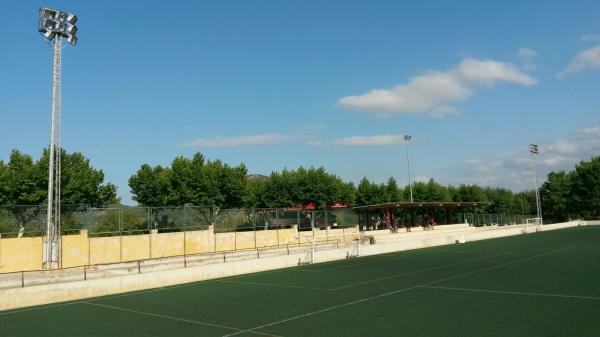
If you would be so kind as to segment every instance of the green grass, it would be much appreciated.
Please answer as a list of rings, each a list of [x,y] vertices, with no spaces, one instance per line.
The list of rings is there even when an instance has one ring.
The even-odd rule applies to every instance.
[[[382,255],[293,268],[80,301],[0,312],[0,336],[228,336],[395,336],[600,336],[600,227],[577,228]]]

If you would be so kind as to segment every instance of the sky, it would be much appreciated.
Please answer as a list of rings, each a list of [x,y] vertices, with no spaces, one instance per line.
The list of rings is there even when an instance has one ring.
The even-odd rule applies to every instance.
[[[533,189],[529,143],[540,144],[539,167],[543,179],[549,171],[572,169],[576,163],[600,154],[600,2],[596,1],[278,1],[1,1],[4,14],[0,22],[5,41],[0,53],[0,160],[7,160],[13,148],[38,158],[49,141],[52,48],[37,31],[38,8],[45,6],[78,14],[78,45],[63,50],[62,113],[62,145],[68,152],[83,152],[95,167],[103,170],[107,182],[116,183],[122,202],[133,205],[127,179],[144,163],[167,166],[177,156],[192,156],[195,152],[234,165],[244,162],[250,174],[268,174],[273,171],[302,166],[322,166],[346,180],[358,183],[363,176],[380,183],[392,176],[402,185],[408,184],[407,149],[413,178],[421,182],[432,178],[444,184],[474,183],[520,190]],[[411,134],[411,144],[404,143],[403,134]]]

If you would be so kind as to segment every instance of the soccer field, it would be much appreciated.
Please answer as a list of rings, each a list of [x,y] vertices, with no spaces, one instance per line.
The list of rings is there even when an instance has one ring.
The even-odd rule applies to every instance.
[[[0,336],[256,336],[587,336],[600,336],[600,227],[590,226],[410,251],[311,265],[92,299],[0,312]]]

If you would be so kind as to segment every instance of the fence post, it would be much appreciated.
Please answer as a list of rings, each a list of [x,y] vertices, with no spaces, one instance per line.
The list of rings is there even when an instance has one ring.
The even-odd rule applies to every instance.
[[[253,231],[254,241],[254,245],[255,249],[258,249],[257,244],[256,226],[256,221],[253,221]]]
[[[23,287],[25,286],[24,279],[24,271],[22,271],[21,274],[21,286]]]

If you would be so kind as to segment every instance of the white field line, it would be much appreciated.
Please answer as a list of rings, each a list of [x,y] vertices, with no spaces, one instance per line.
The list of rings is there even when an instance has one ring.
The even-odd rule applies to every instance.
[[[339,290],[357,286],[393,279],[416,274],[431,271],[442,269],[458,265],[474,262],[480,261],[509,254],[512,252],[504,252],[506,253],[497,254],[489,256],[448,264],[427,268],[414,271],[406,273],[392,275],[376,279],[355,283],[350,284],[331,289],[333,290]]]
[[[84,301],[80,303],[104,308],[132,313],[164,319],[172,320],[187,323],[195,324],[205,326],[214,327],[228,330],[241,331],[244,329],[224,325],[208,322],[194,320],[176,317],[158,314],[141,311],[119,307]],[[252,333],[257,335],[270,336],[277,336],[271,334],[253,331]]]
[[[511,254],[508,252],[485,257],[473,259],[465,261],[422,269],[406,273],[392,275],[377,279],[370,280],[362,282],[350,284],[335,288],[317,288],[300,286],[296,286],[279,284],[256,282],[235,281],[225,280],[219,282],[227,283],[236,283],[252,285],[277,287],[288,288],[294,288],[324,291],[336,291],[346,289],[352,287],[386,280],[420,273],[430,271],[441,269],[471,262],[475,262],[491,258]],[[329,270],[334,270],[339,268],[330,268]],[[313,272],[317,273],[322,271],[321,270]],[[371,263],[363,263],[362,265]],[[343,267],[349,267],[348,265]]]
[[[503,294],[518,295],[535,296],[550,297],[567,298],[580,299],[600,301],[600,297],[586,296],[572,295],[545,293],[521,292],[514,291],[492,290],[483,289],[461,288],[452,287],[434,286],[422,286],[422,288],[426,288],[447,290],[451,290],[468,292],[485,293]]]
[[[255,282],[238,281],[230,280],[222,280],[221,283],[229,283],[236,284],[249,285],[253,285],[271,287],[289,288],[298,289],[312,290],[327,291],[332,291],[333,289],[324,288],[310,287],[303,286],[287,285],[269,283]]]
[[[482,272],[494,269],[496,269],[515,264],[542,257],[564,251],[572,247],[563,248],[544,253],[533,256],[528,257],[505,263],[485,268],[471,272],[466,273],[449,277],[424,284],[424,286],[434,284],[440,283],[445,281],[463,277]]]
[[[0,312],[0,316],[3,316],[18,313],[32,311],[40,310],[44,309],[48,309],[65,306],[82,303],[79,301],[75,301],[77,302],[69,302],[50,305],[39,306],[21,309],[13,310],[12,311]]]
[[[418,285],[413,287],[405,288],[382,294],[367,298],[365,298],[342,304],[303,314],[278,321],[261,325],[253,328],[240,331],[222,336],[222,337],[226,337],[233,336],[254,331],[260,329],[276,325],[290,321],[314,315],[333,310],[340,308],[345,307],[383,297],[407,291],[418,288]]]
[[[197,281],[191,283],[162,287],[119,294],[101,296],[89,298],[88,297],[87,301],[92,301],[90,300],[98,301],[136,295],[149,293],[156,292],[173,289],[197,285],[201,282],[201,284],[215,283],[220,280],[213,279],[215,280]],[[0,316],[23,312],[40,310],[49,309],[57,307],[65,306],[84,303],[84,301],[70,301],[64,303],[45,305],[41,305],[22,309],[18,309],[5,312],[0,311]]]
[[[315,311],[291,317],[281,320],[261,325],[253,328],[221,336],[224,337],[228,337],[250,332],[256,330],[280,324],[302,318],[345,307],[360,303],[365,302],[415,289],[420,288],[446,280],[472,275],[478,273],[483,272],[513,264],[545,256],[569,249],[570,248],[565,248],[556,250],[530,257],[520,259],[490,267],[485,268],[474,271],[461,274],[451,277],[410,287],[400,289],[382,294],[369,297],[342,304],[329,307]]]

